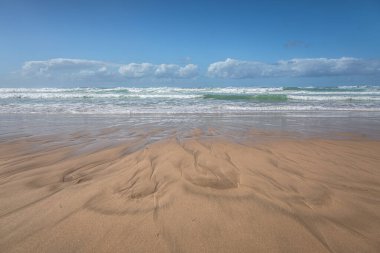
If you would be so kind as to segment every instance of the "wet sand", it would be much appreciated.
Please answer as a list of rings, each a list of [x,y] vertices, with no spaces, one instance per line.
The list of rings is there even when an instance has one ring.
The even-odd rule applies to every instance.
[[[345,138],[301,137],[287,133],[273,132],[250,129],[237,139],[218,134],[217,129],[193,129],[184,133],[175,128],[161,136],[157,131],[133,130],[130,138],[118,139],[114,137],[121,131],[118,127],[103,128],[95,133],[80,129],[64,135],[46,133],[42,135],[4,135],[0,142],[0,252],[359,252],[380,252],[380,141],[356,135],[341,135]]]

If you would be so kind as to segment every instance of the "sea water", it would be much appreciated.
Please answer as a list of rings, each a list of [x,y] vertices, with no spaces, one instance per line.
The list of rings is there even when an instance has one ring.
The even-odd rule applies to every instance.
[[[275,87],[269,88],[247,87],[197,88],[158,87],[146,88],[126,88],[122,87],[114,88],[0,88],[0,113],[85,114],[187,114],[191,113],[204,114],[268,112],[304,112],[327,111],[331,112],[348,111],[380,112],[380,86],[340,86],[338,87]]]
[[[341,86],[339,87],[275,87],[269,88],[247,87],[191,88],[162,87],[138,88],[0,88],[0,138],[24,135],[68,134],[79,131],[93,132],[99,139],[97,132],[110,128],[117,128],[113,138],[118,139],[152,131],[152,138],[161,138],[174,135],[183,136],[195,129],[201,129],[205,134],[210,131],[217,135],[244,138],[246,132],[253,130],[290,132],[308,136],[334,136],[338,133],[351,133],[372,138],[380,139],[380,87],[370,86]]]

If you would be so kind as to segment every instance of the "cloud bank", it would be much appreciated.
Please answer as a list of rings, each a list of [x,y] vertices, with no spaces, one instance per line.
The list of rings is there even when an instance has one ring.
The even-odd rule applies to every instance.
[[[142,84],[160,84],[193,83],[199,77],[203,78],[197,80],[212,82],[223,82],[219,79],[224,79],[228,82],[234,79],[240,80],[245,79],[248,81],[257,78],[281,78],[316,77],[355,76],[366,78],[372,76],[376,78],[380,77],[380,60],[373,60],[348,57],[341,58],[307,58],[283,60],[273,63],[268,63],[256,61],[246,61],[228,58],[226,60],[212,63],[202,73],[199,69],[197,65],[191,64],[182,65],[172,64],[132,63],[123,64],[101,61],[79,59],[57,58],[39,61],[28,61],[23,64],[20,72],[24,79],[22,80],[33,81],[36,83],[43,83],[45,79],[47,83],[52,84],[56,81],[64,84],[71,83],[87,83],[91,82],[112,83],[124,82]]]
[[[21,72],[23,76],[30,77],[55,78],[60,79],[74,79],[97,78],[133,79],[149,77],[154,78],[195,78],[198,74],[198,66],[193,64],[188,64],[184,66],[180,66],[175,64],[160,64],[156,65],[151,63],[139,63],[119,64],[99,61],[80,59],[56,58],[42,61],[28,61],[23,64]]]
[[[28,61],[23,64],[21,72],[24,77],[32,77],[53,79],[66,80],[97,79],[108,78],[112,78],[117,68],[116,64],[99,61],[79,59],[56,58],[42,61]]]
[[[318,77],[331,76],[354,75],[367,75],[380,74],[380,60],[369,60],[347,57],[343,57],[341,58],[306,58],[300,59],[282,60],[272,64],[255,61],[244,61],[228,58],[224,61],[216,62],[209,65],[207,73],[211,77],[220,78],[241,79],[245,79],[261,77]]]
[[[193,64],[188,64],[183,67],[175,64],[164,64],[156,65],[149,63],[143,63],[139,64],[135,63],[131,63],[126,65],[120,66],[119,73],[124,76],[130,78],[154,77],[161,78],[192,78],[198,76],[198,67]]]

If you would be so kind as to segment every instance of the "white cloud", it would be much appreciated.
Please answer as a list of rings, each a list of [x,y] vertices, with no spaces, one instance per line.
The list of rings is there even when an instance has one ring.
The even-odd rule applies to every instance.
[[[180,67],[178,65],[170,64],[163,64],[156,66],[155,75],[155,76],[160,77],[170,77],[176,75],[178,72]]]
[[[124,65],[119,68],[119,73],[126,77],[135,78],[149,77],[166,78],[190,78],[195,77],[198,73],[197,66],[193,64],[189,64],[183,67],[175,64],[164,64],[154,65],[150,63],[143,63],[139,64],[135,63],[129,63],[131,64]]]
[[[172,83],[174,79],[185,81],[193,82],[195,77],[201,76],[197,65],[191,64],[184,65],[170,64],[134,63],[120,64],[109,62],[80,59],[55,58],[41,61],[28,61],[24,63],[21,70],[17,75],[22,74],[23,80],[38,83],[53,83],[56,81],[63,83],[88,83],[92,82],[109,83],[127,82],[130,83]],[[292,77],[347,76],[368,76],[372,75],[376,77],[380,74],[380,60],[370,60],[346,57],[340,58],[306,58],[300,59],[282,60],[275,63],[267,63],[256,61],[245,61],[228,58],[224,61],[217,62],[210,64],[207,70],[207,76],[211,78],[238,79],[251,79],[259,77]]]
[[[329,76],[354,75],[363,75],[380,74],[380,60],[369,60],[346,57],[333,59],[325,58],[306,58],[300,59],[282,60],[272,64],[255,61],[244,61],[227,58],[225,61],[216,62],[209,65],[208,69],[208,73],[210,77],[240,79],[260,77],[306,77]]]
[[[142,64],[134,63],[129,63],[131,64],[124,65],[119,67],[119,73],[126,77],[135,78],[139,78],[143,77],[150,76],[154,73],[154,65],[150,63],[140,63]]]
[[[108,75],[112,74],[115,64],[100,61],[96,61],[79,59],[74,59],[56,58],[43,61],[28,61],[23,64],[22,69],[22,74],[25,76],[53,77],[61,78],[64,77],[81,77],[101,75]]]
[[[178,70],[178,75],[181,77],[185,78],[189,78],[194,77],[198,75],[198,66],[193,64],[187,64],[186,66],[182,67]]]
[[[139,63],[119,64],[106,62],[81,59],[76,59],[57,58],[41,61],[28,61],[23,64],[21,72],[24,77],[33,77],[48,78],[64,80],[70,80],[97,79],[101,80],[105,78],[115,80],[115,79],[120,80],[144,78],[148,77],[153,78],[169,79],[172,78],[192,78],[198,75],[198,70],[196,65],[192,64],[185,65],[184,67],[174,64],[161,64],[157,65],[150,63]]]

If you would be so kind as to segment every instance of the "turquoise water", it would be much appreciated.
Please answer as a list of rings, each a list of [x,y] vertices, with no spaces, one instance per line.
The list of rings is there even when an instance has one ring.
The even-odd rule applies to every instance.
[[[269,88],[249,87],[199,88],[155,87],[149,88],[42,88],[0,88],[0,113],[27,113],[82,114],[130,114],[153,113],[179,114],[188,113],[205,113],[205,114],[266,112],[339,111],[357,111],[380,112],[380,86],[341,86],[339,87],[275,87]]]

